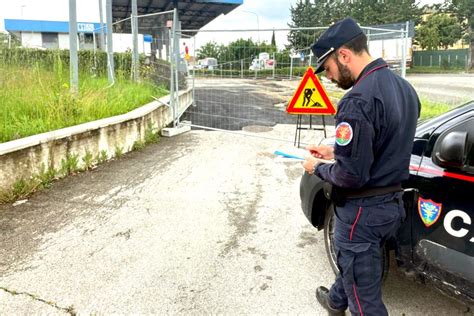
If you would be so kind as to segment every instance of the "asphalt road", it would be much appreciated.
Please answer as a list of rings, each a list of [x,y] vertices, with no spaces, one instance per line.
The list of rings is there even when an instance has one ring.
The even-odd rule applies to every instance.
[[[297,115],[290,115],[286,113],[286,106],[295,91],[298,81],[285,81],[242,79],[198,78],[195,83],[195,107],[190,107],[182,119],[188,120],[197,125],[228,130],[241,130],[248,126],[263,126],[270,127],[279,124],[296,124]],[[302,115],[302,124],[309,125],[311,119],[311,124],[318,125],[323,124],[323,117]],[[329,126],[334,126],[334,120],[332,116],[325,116],[325,123]]]
[[[330,285],[334,278],[325,254],[323,236],[308,224],[299,206],[299,180],[303,170],[298,162],[281,160],[273,155],[274,150],[287,147],[293,138],[295,118],[284,116],[281,104],[294,92],[295,82],[268,83],[267,89],[250,81],[239,89],[221,80],[195,98],[210,106],[223,98],[229,101],[221,114],[243,115],[240,120],[231,120],[232,129],[243,129],[260,138],[213,131],[195,130],[160,142],[89,171],[55,182],[53,186],[20,203],[0,206],[0,315],[19,314],[146,314],[325,314],[314,299],[314,290],[319,285]],[[404,278],[394,266],[384,287],[384,299],[391,315],[472,315],[465,306],[431,289]],[[302,142],[318,142],[322,137],[322,131],[305,131]],[[219,122],[219,115],[215,115],[202,123]],[[189,110],[202,116],[201,109]]]
[[[436,102],[444,102],[453,105],[458,105],[474,99],[474,74],[409,74],[406,79],[413,85],[420,96]]]
[[[314,291],[319,284],[329,285],[334,277],[326,258],[322,233],[315,231],[308,223],[299,207],[299,180],[303,169],[298,162],[283,161],[272,154],[275,147],[285,146],[274,141],[211,131],[192,131],[176,137],[164,139],[160,142],[89,171],[55,182],[51,188],[37,194],[21,205],[0,205],[0,315],[52,314],[149,314],[285,314],[324,315],[315,300]],[[429,288],[405,279],[395,269],[384,286],[384,298],[391,315],[468,315],[467,308]],[[278,125],[263,134],[270,137],[291,132],[292,126]]]

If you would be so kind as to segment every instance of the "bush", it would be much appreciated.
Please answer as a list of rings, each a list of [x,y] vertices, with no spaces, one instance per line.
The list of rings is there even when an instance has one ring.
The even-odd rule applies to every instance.
[[[57,63],[59,58],[64,69],[68,69],[70,59],[69,50],[47,50],[24,48],[2,48],[0,51],[0,64],[12,66],[33,67],[41,67],[47,69],[52,69]],[[91,50],[82,50],[78,52],[79,69],[80,73],[98,76],[107,76],[107,53],[102,51],[95,52]],[[129,51],[125,53],[114,53],[115,74],[125,78],[129,78],[131,74],[132,55]],[[141,65],[145,61],[145,56],[141,55],[140,59]]]

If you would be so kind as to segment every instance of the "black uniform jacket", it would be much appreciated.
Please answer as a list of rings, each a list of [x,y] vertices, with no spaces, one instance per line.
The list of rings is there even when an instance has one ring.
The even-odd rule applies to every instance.
[[[380,58],[371,62],[362,72],[352,89],[339,101],[336,123],[335,164],[320,164],[315,171],[317,175],[328,182],[338,187],[345,188],[368,188],[381,187],[400,184],[404,180],[408,178],[410,157],[418,117],[420,109],[420,101],[413,87],[404,79],[389,70],[385,61]]]

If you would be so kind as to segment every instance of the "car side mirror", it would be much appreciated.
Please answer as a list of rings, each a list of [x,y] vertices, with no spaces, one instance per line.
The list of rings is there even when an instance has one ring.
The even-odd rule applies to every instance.
[[[465,165],[467,153],[467,144],[468,136],[467,132],[453,131],[439,138],[435,144],[434,149],[432,155],[432,159],[435,164],[441,167],[448,168],[461,168]]]

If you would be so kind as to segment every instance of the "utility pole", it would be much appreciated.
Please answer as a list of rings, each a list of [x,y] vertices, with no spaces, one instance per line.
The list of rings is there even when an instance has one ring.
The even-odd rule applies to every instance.
[[[107,39],[107,54],[108,76],[108,81],[110,85],[114,84],[115,80],[114,75],[113,42],[112,37],[112,0],[106,0],[106,5]]]
[[[73,95],[77,96],[78,92],[79,79],[78,78],[78,56],[77,49],[78,51],[77,38],[77,19],[76,4],[76,0],[69,0],[69,35],[70,57],[70,90]]]

